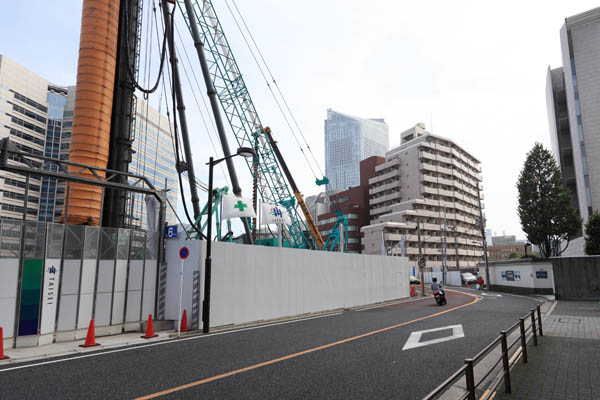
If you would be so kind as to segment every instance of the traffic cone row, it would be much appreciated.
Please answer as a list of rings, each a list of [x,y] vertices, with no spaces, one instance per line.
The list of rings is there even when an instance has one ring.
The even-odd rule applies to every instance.
[[[80,347],[85,347],[83,348],[98,346],[101,344],[95,342],[95,336],[94,321],[95,320],[91,319],[89,325],[85,343],[81,345],[78,346]]]
[[[152,314],[149,314],[147,327],[145,335],[140,337],[147,339],[153,338],[158,336],[159,335],[155,334],[153,326]]]
[[[3,329],[4,328],[0,327],[0,360],[3,360],[11,358],[7,356],[4,353],[4,348]]]

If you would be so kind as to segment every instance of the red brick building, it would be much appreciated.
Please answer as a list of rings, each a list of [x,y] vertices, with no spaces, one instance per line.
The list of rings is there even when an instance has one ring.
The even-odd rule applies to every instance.
[[[348,223],[348,241],[347,246],[348,252],[361,253],[360,228],[370,224],[369,203],[369,179],[375,176],[375,166],[384,162],[386,158],[377,156],[372,156],[360,162],[360,186],[353,187],[330,196],[331,203],[329,208],[329,212],[318,215],[317,220],[318,228],[324,240],[327,240],[329,235],[334,228],[337,218],[334,211],[340,211],[346,216]]]

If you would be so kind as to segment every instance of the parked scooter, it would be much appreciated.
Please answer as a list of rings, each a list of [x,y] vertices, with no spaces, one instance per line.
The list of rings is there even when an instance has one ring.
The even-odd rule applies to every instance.
[[[437,282],[437,278],[433,277],[435,278],[432,278],[432,282],[433,282],[431,286],[433,293],[435,299],[438,305],[442,305],[447,304],[445,293],[442,288]]]

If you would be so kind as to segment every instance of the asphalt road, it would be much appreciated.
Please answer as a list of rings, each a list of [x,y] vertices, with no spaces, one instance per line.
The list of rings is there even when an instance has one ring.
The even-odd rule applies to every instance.
[[[353,311],[284,323],[194,337],[115,351],[100,352],[86,358],[63,358],[50,363],[33,363],[17,369],[6,367],[0,370],[0,399],[106,399],[137,398],[142,396],[178,399],[345,399],[369,398],[420,399],[463,364],[464,358],[473,356],[495,338],[500,330],[505,329],[539,303],[529,298],[507,295],[500,297],[485,296],[479,301],[464,293],[448,292],[448,306],[437,306],[432,298],[358,311]],[[404,350],[404,346],[412,332],[451,326],[461,325],[465,337]],[[421,343],[450,335],[450,329],[424,334]]]

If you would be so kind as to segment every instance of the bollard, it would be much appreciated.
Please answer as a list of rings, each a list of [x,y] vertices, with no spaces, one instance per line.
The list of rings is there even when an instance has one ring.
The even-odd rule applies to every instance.
[[[511,393],[510,370],[508,352],[507,340],[506,331],[501,331],[501,342],[502,354],[504,373],[505,393],[509,394]]]
[[[530,315],[531,315],[532,330],[533,340],[534,346],[537,346],[537,337],[535,315],[535,309],[531,309]]]
[[[521,317],[519,322],[520,326],[521,340],[521,345],[523,357],[523,363],[527,364],[527,351],[526,344],[527,346],[525,327],[525,321],[523,317]]]
[[[473,368],[473,363],[474,363],[473,359],[465,359],[465,363],[467,366],[465,373],[466,382],[466,386],[468,393],[467,400],[476,400],[475,391],[475,384]]]
[[[539,328],[539,335],[542,336],[543,336],[542,321],[541,314],[541,310],[539,304],[537,307],[537,312]]]

